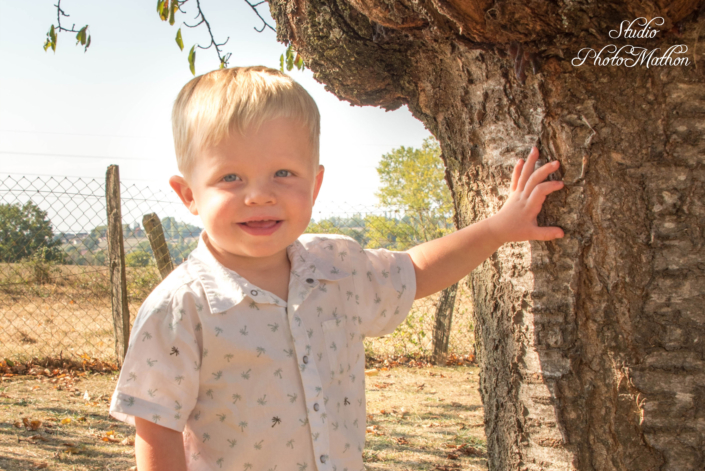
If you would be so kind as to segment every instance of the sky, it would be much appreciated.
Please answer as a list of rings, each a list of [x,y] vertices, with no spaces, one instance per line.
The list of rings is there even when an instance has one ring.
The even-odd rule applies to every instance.
[[[87,52],[76,46],[75,33],[60,34],[56,52],[45,52],[42,47],[51,23],[56,24],[55,0],[0,0],[0,175],[48,175],[104,179],[107,165],[118,164],[122,182],[169,192],[168,177],[178,173],[174,156],[170,117],[173,102],[180,89],[192,76],[188,68],[187,53],[193,43],[208,44],[206,28],[189,29],[182,26],[184,51],[180,51],[174,39],[181,20],[192,22],[196,9],[187,8],[187,15],[180,15],[174,27],[159,20],[155,10],[156,1],[126,0],[115,2],[92,0],[62,0],[61,7],[71,16],[61,20],[64,27],[89,25],[92,42]],[[290,73],[316,100],[322,115],[321,162],[327,169],[317,208],[333,211],[337,208],[370,207],[376,204],[374,193],[380,183],[375,168],[383,154],[401,146],[419,147],[430,132],[403,107],[391,113],[377,107],[354,107],[326,91],[309,70],[301,72],[295,70]],[[264,65],[279,68],[279,56],[285,49],[270,29],[258,34],[254,29],[262,24],[243,0],[200,0],[217,40],[230,38],[224,50],[232,53],[230,66]],[[218,67],[219,63],[214,50],[198,50],[195,71],[200,75]],[[273,24],[266,4],[258,9]]]

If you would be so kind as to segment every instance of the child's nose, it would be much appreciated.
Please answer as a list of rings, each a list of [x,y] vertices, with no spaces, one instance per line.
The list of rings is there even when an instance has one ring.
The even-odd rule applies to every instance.
[[[248,205],[270,205],[276,203],[276,198],[272,186],[267,182],[253,182],[248,186],[248,190],[245,197],[245,203]]]

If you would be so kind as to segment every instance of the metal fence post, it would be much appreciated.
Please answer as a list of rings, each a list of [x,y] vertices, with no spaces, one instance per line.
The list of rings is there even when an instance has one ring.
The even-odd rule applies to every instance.
[[[161,222],[156,213],[150,213],[143,216],[143,226],[146,232],[162,279],[164,279],[174,268],[166,242]]]
[[[117,165],[110,165],[106,173],[106,202],[108,226],[108,249],[111,286],[111,300],[115,339],[115,344],[117,363],[121,367],[127,350],[130,332],[129,313],[127,298],[125,257],[122,224],[120,190],[119,169]]]

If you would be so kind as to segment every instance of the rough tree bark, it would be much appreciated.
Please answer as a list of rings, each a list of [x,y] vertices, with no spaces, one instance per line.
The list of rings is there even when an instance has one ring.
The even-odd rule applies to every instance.
[[[405,103],[440,141],[461,228],[497,211],[507,194],[511,166],[537,142],[544,160],[560,160],[566,188],[548,199],[539,222],[564,227],[567,238],[551,243],[536,242],[506,245],[472,274],[490,469],[497,470],[705,470],[705,262],[702,255],[705,224],[704,153],[705,91],[702,58],[705,23],[701,0],[544,1],[492,0],[269,0],[280,40],[291,42],[320,81],[341,98],[358,105],[378,105],[392,110]],[[570,61],[584,46],[599,49],[611,43],[660,48],[659,56],[672,44],[688,44],[689,66],[573,66]],[[644,16],[665,18],[654,39],[612,39],[607,34],[622,22]],[[517,51],[534,52],[539,59],[535,75],[527,66],[525,83],[516,78],[514,56],[530,58]]]

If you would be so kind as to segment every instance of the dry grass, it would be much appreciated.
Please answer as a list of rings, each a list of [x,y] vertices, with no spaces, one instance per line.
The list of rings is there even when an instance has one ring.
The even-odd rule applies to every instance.
[[[49,282],[37,283],[36,267],[26,264],[0,264],[0,358],[24,361],[34,358],[63,358],[77,360],[84,356],[106,361],[114,361],[114,339],[111,309],[109,273],[105,266],[46,266]],[[402,355],[427,358],[432,350],[432,338],[437,294],[415,302],[407,318],[395,332],[382,338],[366,340],[366,350],[369,357],[379,358]],[[474,341],[472,312],[470,291],[464,282],[459,287],[453,321],[449,351],[460,356],[472,354]],[[133,320],[142,302],[161,279],[155,267],[127,269],[129,309]]]
[[[367,378],[368,433],[364,458],[368,470],[486,470],[483,412],[478,391],[477,377],[478,369],[473,367],[447,367],[415,368],[399,367]],[[24,471],[30,469],[44,469],[60,471],[107,470],[127,470],[134,466],[133,428],[107,417],[108,402],[114,387],[116,374],[88,374],[81,376],[72,374],[62,377],[14,377],[0,382],[0,469],[8,471]],[[26,418],[30,429],[23,424],[22,418]],[[36,430],[32,430],[32,420],[36,421]]]

